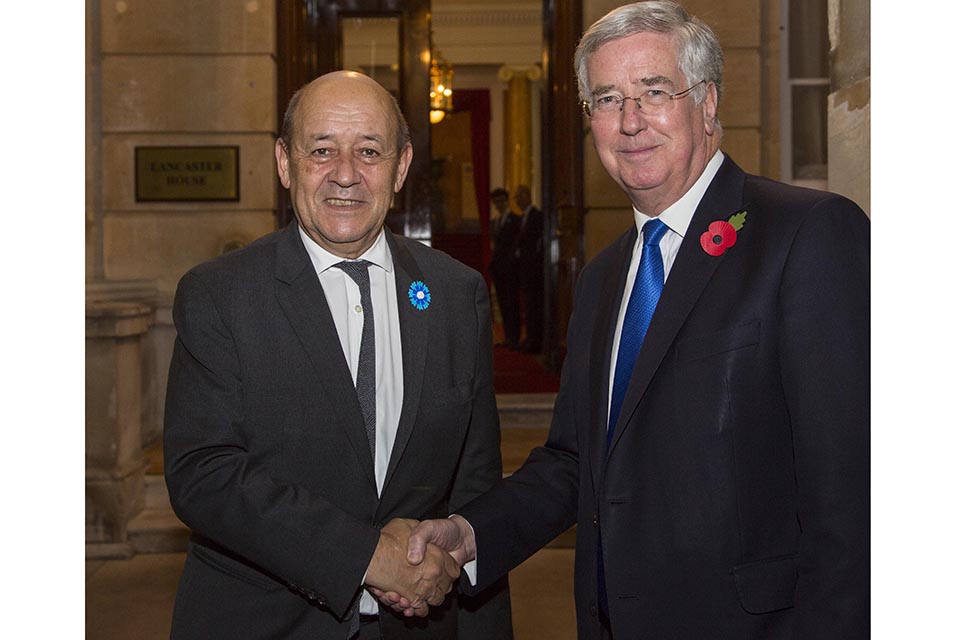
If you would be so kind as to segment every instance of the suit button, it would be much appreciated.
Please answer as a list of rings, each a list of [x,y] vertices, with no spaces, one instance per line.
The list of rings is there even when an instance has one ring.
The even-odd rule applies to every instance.
[[[589,608],[589,612],[592,618],[597,616],[597,607],[595,604],[591,604]]]
[[[594,526],[598,526],[599,522],[598,515],[596,514],[594,514],[593,519],[593,524]]]

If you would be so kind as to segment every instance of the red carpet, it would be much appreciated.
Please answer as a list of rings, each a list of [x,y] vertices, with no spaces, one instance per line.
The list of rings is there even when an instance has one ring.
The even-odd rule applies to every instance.
[[[494,387],[496,393],[554,393],[559,390],[559,374],[548,373],[543,366],[537,356],[513,351],[505,347],[494,347]]]

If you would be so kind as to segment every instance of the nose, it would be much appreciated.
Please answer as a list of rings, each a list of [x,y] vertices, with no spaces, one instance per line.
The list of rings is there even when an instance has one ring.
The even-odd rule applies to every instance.
[[[634,135],[642,131],[647,128],[647,114],[642,110],[640,98],[626,97],[621,105],[620,120],[620,132],[626,135]]]
[[[341,187],[349,187],[357,184],[360,180],[360,175],[355,165],[356,159],[353,154],[347,153],[339,153],[334,161],[334,165],[330,173],[330,180]]]

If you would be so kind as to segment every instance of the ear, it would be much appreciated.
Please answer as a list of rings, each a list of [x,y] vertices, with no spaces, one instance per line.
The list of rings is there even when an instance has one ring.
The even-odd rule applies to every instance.
[[[398,164],[394,187],[394,192],[398,193],[401,189],[403,185],[413,157],[413,150],[412,145],[408,143],[401,152]]]
[[[275,145],[275,153],[277,165],[277,169],[280,180],[284,188],[290,189],[289,162],[289,155],[285,145],[282,139],[278,138]]]
[[[718,98],[717,90],[716,86],[713,82],[709,82],[706,88],[706,96],[701,106],[703,110],[704,124],[706,135],[713,135],[717,128],[717,120]]]

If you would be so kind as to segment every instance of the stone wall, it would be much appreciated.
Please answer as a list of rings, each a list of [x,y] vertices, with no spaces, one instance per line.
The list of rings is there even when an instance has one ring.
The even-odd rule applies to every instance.
[[[177,280],[192,266],[222,253],[225,247],[243,244],[274,230],[278,183],[272,157],[277,118],[275,5],[273,0],[179,2],[172,0],[87,1],[87,91],[86,270],[89,302],[117,300],[147,304],[154,312],[150,330],[143,338],[142,440],[148,445],[160,436],[166,373],[174,334],[170,311]],[[153,146],[239,146],[239,202],[139,202],[136,197],[134,149]]]
[[[219,254],[229,242],[247,242],[274,229],[277,181],[272,161],[276,118],[275,6],[273,0],[182,2],[171,0],[139,0],[88,2],[88,32],[93,25],[95,37],[88,40],[88,114],[88,140],[100,153],[88,163],[87,221],[88,273],[111,280],[154,279],[161,297],[171,295],[180,276],[191,266]],[[145,146],[201,146],[239,146],[239,201],[218,203],[186,202],[138,202],[135,197],[134,148]]]

